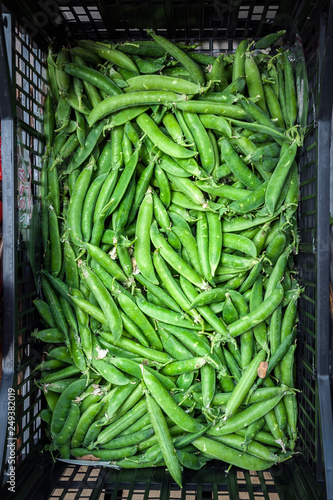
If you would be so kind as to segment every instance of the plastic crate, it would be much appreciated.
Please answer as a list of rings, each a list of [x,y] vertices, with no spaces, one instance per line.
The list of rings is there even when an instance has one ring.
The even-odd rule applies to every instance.
[[[48,0],[44,1],[26,0],[0,3],[2,14],[0,34],[0,97],[3,179],[4,234],[3,273],[4,291],[2,333],[2,370],[0,394],[1,421],[0,444],[2,497],[45,499],[93,498],[118,499],[191,499],[212,498],[216,500],[232,498],[267,499],[333,499],[333,441],[331,375],[331,343],[329,307],[329,271],[330,261],[329,230],[330,161],[333,55],[333,2],[316,0],[277,1],[159,0]],[[66,38],[83,38],[119,40],[145,38],[148,27],[173,40],[203,42],[202,51],[211,54],[234,50],[239,40],[248,37],[256,39],[276,29],[287,29],[287,39],[294,43],[296,36],[303,45],[309,86],[307,123],[309,127],[301,153],[300,163],[301,199],[299,213],[300,237],[299,278],[306,291],[301,298],[297,356],[297,378],[299,414],[299,448],[301,453],[288,462],[264,472],[243,471],[233,467],[227,474],[220,463],[212,462],[199,472],[185,471],[183,491],[179,489],[163,469],[148,469],[133,471],[119,471],[52,462],[49,455],[41,453],[45,438],[38,414],[44,404],[41,392],[34,384],[33,368],[42,358],[30,336],[39,321],[32,303],[38,291],[38,271],[41,259],[38,212],[39,176],[43,152],[42,109],[45,86],[45,51],[51,38],[55,37],[60,43]],[[15,394],[15,436],[11,435],[12,408],[8,403],[13,389]],[[8,491],[11,467],[15,470],[15,495]]]

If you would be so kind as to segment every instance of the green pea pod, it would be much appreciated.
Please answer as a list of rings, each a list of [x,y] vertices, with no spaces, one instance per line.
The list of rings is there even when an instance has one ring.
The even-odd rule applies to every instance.
[[[180,257],[176,253],[170,246],[165,239],[158,230],[156,222],[153,222],[150,231],[150,235],[152,242],[155,247],[160,249],[160,253],[167,262],[181,274],[190,281],[201,288],[206,288],[206,284],[200,275],[193,269]]]
[[[187,432],[195,432],[202,429],[202,425],[182,409],[174,400],[167,390],[159,382],[153,374],[149,372],[142,366],[142,373],[144,382],[153,397],[166,415],[168,415],[172,421]]]
[[[162,351],[162,345],[154,329],[139,306],[138,299],[136,304],[123,293],[117,293],[117,299],[120,305],[123,310],[129,317],[141,330],[150,343],[151,347],[157,350]]]
[[[172,92],[150,91],[139,91],[135,92],[131,92],[109,97],[98,103],[90,113],[88,117],[88,122],[89,126],[93,126],[98,121],[110,114],[132,106],[143,105],[151,105],[163,103],[171,103],[183,100],[188,96],[181,94],[177,94]]]
[[[118,309],[113,299],[108,291],[105,286],[95,273],[86,265],[82,263],[80,270],[83,278],[86,284],[91,291],[94,295],[101,308],[114,335],[116,342],[119,340],[122,334],[123,328],[121,317]]]
[[[55,102],[58,102],[59,98],[59,91],[56,76],[56,71],[54,57],[52,50],[52,44],[50,44],[48,48],[48,52],[46,61],[47,63],[47,76],[52,97]]]
[[[173,43],[160,35],[156,35],[152,30],[148,30],[148,34],[150,34],[155,41],[184,67],[188,71],[190,75],[190,79],[195,83],[202,85],[206,82],[202,71],[199,65],[192,59],[182,50]]]
[[[82,164],[89,156],[93,151],[101,135],[103,129],[106,122],[102,120],[99,124],[90,131],[86,138],[85,144],[83,148],[78,148],[71,159],[71,160],[65,173],[69,174],[81,166]]]
[[[54,409],[51,424],[51,434],[55,436],[63,429],[65,422],[72,404],[72,400],[79,396],[83,391],[87,383],[86,379],[80,379],[73,382],[64,390],[60,396]]]
[[[136,262],[139,270],[143,275],[147,279],[157,286],[158,282],[156,277],[152,261],[150,245],[150,229],[153,219],[153,210],[154,206],[153,201],[153,196],[150,190],[148,191],[143,200],[140,207],[137,218],[136,230],[135,253]]]
[[[232,129],[228,121],[224,117],[215,115],[213,114],[200,114],[199,117],[202,123],[206,129],[212,129],[221,133],[225,136],[229,138],[233,137],[232,136]]]
[[[297,151],[297,144],[294,142],[290,144],[290,145],[279,158],[279,161],[268,183],[265,195],[265,203],[268,210],[269,214],[273,214],[280,194],[284,183],[293,164]]]
[[[80,410],[79,405],[75,402],[71,402],[71,405],[68,414],[61,431],[57,435],[53,435],[54,443],[58,446],[65,444],[71,437],[74,432],[79,421],[80,415]],[[52,426],[52,421],[51,424]]]
[[[80,246],[83,239],[82,228],[82,220],[81,220],[84,201],[87,192],[89,187],[92,176],[93,168],[93,162],[90,162],[82,171],[78,177],[76,181],[74,191],[70,199],[68,210],[68,227],[70,232],[70,236],[72,241],[74,245]]]
[[[191,318],[186,317],[182,314],[170,310],[150,303],[141,297],[137,297],[137,304],[138,306],[144,314],[158,321],[166,322],[174,325],[179,326],[186,328],[191,328],[195,330],[201,330],[201,326],[194,323]]]
[[[70,83],[70,79],[68,74],[64,70],[64,65],[69,62],[69,54],[65,49],[61,49],[58,54],[55,69],[55,75],[57,84],[59,91],[60,96],[65,96],[68,92]]]
[[[267,109],[265,100],[265,96],[262,82],[260,72],[255,59],[252,54],[248,54],[245,58],[245,74],[247,85],[248,92],[250,97],[255,99],[258,106],[267,114]]]
[[[190,81],[186,80],[180,78],[176,79],[169,76],[161,75],[152,75],[148,77],[144,75],[140,75],[127,80],[127,84],[131,87],[131,91],[142,91],[146,90],[165,91],[171,91],[176,93],[185,94],[189,94],[194,95],[199,93],[202,91],[201,86],[197,84]]]
[[[264,416],[276,406],[283,397],[284,393],[282,393],[272,398],[265,401],[261,401],[260,403],[255,403],[231,417],[227,421],[223,422],[219,422],[215,424],[207,431],[207,435],[212,436],[216,436],[229,434],[237,431],[245,427],[251,423],[255,420]]]
[[[274,33],[270,33],[260,39],[255,43],[254,48],[257,50],[265,49],[273,45],[278,41],[285,35],[286,31],[287,30],[281,30]]]
[[[287,127],[293,127],[296,121],[297,117],[297,109],[296,90],[295,83],[292,66],[288,56],[288,52],[283,52],[284,72],[285,93],[286,107],[286,113],[285,118]]]
[[[226,405],[224,420],[226,420],[232,415],[233,415],[242,403],[246,396],[249,390],[257,377],[257,371],[260,364],[264,360],[267,354],[262,348],[258,353],[253,359],[244,372],[241,378],[237,384],[231,396]]]
[[[229,141],[226,138],[221,141],[221,153],[225,161],[230,169],[239,181],[240,181],[244,184],[250,189],[255,189],[260,187],[261,183],[257,176],[251,172],[251,171],[244,163],[240,158],[233,148]]]
[[[73,63],[69,63],[64,66],[64,71],[70,75],[76,78],[87,81],[98,88],[105,91],[109,95],[117,95],[122,93],[121,89],[109,78],[100,72],[86,66],[79,66]]]
[[[112,47],[112,45],[99,42],[95,42],[91,40],[79,40],[78,43],[79,47],[85,48],[91,51],[102,59],[109,61],[136,74],[139,74],[138,68],[131,58],[131,57]]]
[[[173,103],[176,108],[180,110],[194,113],[203,114],[213,114],[227,118],[229,120],[245,120],[249,119],[248,112],[241,107],[235,104],[229,104],[219,103],[211,101],[187,100],[179,99]]]
[[[247,49],[249,43],[247,39],[243,39],[238,45],[236,49],[233,61],[232,70],[232,82],[236,81],[240,78],[244,78],[245,76],[245,53]]]
[[[275,290],[256,308],[245,317],[238,320],[231,324],[228,328],[229,332],[232,336],[236,336],[247,331],[260,323],[270,316],[279,305],[283,299],[284,292],[281,284],[277,283]]]

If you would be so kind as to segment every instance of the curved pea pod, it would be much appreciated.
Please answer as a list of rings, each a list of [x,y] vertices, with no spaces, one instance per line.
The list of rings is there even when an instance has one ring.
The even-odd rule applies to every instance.
[[[46,60],[47,66],[47,77],[52,97],[57,103],[59,99],[59,91],[56,77],[55,73],[56,69],[55,66],[54,55],[52,51],[52,45],[51,43],[48,47],[48,52]]]
[[[265,96],[263,86],[259,69],[255,59],[252,54],[248,54],[245,58],[245,74],[247,87],[250,98],[255,98],[258,106],[267,114],[267,109],[265,100]]]
[[[232,136],[232,129],[228,121],[222,116],[220,116],[212,114],[200,114],[199,116],[200,120],[205,128],[212,129],[219,132],[230,139]]]
[[[209,257],[209,261],[211,274],[214,278],[216,270],[220,261],[222,249],[223,242],[222,225],[219,215],[216,213],[207,212],[208,231],[209,241],[208,247]]]
[[[139,430],[132,433],[128,435],[122,435],[118,437],[113,439],[107,443],[101,446],[104,449],[119,449],[123,447],[128,446],[139,445],[143,441],[148,439],[154,435],[154,431],[150,424]]]
[[[259,275],[253,285],[251,294],[250,299],[250,311],[254,310],[262,303],[263,297],[263,292],[262,277],[263,276]],[[253,333],[256,340],[259,345],[267,352],[269,351],[267,340],[267,331],[265,321],[253,327]],[[275,314],[275,311],[272,313]]]
[[[137,218],[136,230],[135,253],[135,257],[138,268],[144,277],[156,285],[158,284],[151,256],[150,241],[150,229],[153,219],[153,209],[154,207],[152,194],[150,190],[146,194],[140,206]]]
[[[61,430],[57,435],[53,434],[53,438],[56,445],[58,446],[62,445],[68,441],[71,437],[75,430],[79,421],[80,415],[80,409],[77,403],[72,401],[67,417]]]
[[[53,412],[51,424],[51,433],[55,436],[60,433],[63,427],[67,417],[73,400],[80,395],[83,391],[88,381],[85,378],[83,379],[76,380],[69,385],[61,394],[57,402]]]
[[[273,88],[273,86],[266,82],[263,87],[264,89],[265,98],[268,110],[272,120],[274,120],[277,125],[282,129],[286,127],[283,118],[280,104],[277,96]]]
[[[158,332],[162,342],[164,350],[171,356],[176,360],[182,360],[192,358],[192,353],[180,342],[169,332],[162,327],[158,325]]]
[[[277,283],[275,290],[256,308],[246,316],[240,319],[229,325],[228,329],[229,333],[233,336],[237,336],[245,332],[259,324],[270,316],[283,300],[284,292],[282,285],[279,283]]]
[[[171,91],[176,93],[185,94],[198,94],[202,92],[202,88],[199,84],[180,78],[174,78],[170,76],[162,75],[157,75],[149,76],[148,79],[145,75],[141,75],[127,79],[127,83],[132,90],[137,91],[151,90],[160,91]]]
[[[126,93],[114,96],[108,97],[95,106],[90,113],[88,117],[88,122],[89,126],[93,126],[98,121],[106,116],[126,108],[139,105],[149,105],[173,103],[187,98],[187,96],[182,94],[177,94],[173,92],[149,91],[139,91],[135,92]]]
[[[50,258],[50,271],[53,276],[58,276],[61,270],[62,266],[62,250],[61,246],[59,224],[57,215],[53,205],[49,204],[48,208],[49,220],[49,227],[50,249],[51,253]]]
[[[158,444],[167,467],[171,475],[180,487],[182,487],[182,481],[181,466],[178,459],[167,423],[164,415],[160,407],[155,400],[151,396],[147,394],[146,397],[148,412],[150,416],[152,425],[156,435]]]
[[[106,340],[105,346],[108,348],[116,345],[117,347],[122,349],[121,354],[124,357],[133,357],[140,356],[148,359],[152,361],[163,364],[168,362],[172,359],[170,355],[165,352],[146,347],[130,339],[131,338],[122,337],[116,344],[112,335],[112,333],[108,332],[101,331],[100,334],[102,338]],[[114,353],[119,356],[118,350]]]
[[[101,58],[106,60],[118,66],[134,73],[135,74],[139,74],[138,68],[134,62],[131,57],[115,48],[110,44],[92,41],[93,40],[78,40],[78,46],[89,50]]]
[[[227,289],[223,287],[224,288],[213,288],[205,291],[201,293],[193,300],[191,304],[191,308],[195,308],[207,305],[213,303],[219,303],[225,300],[225,297],[228,290]]]
[[[211,457],[247,470],[256,470],[254,471],[264,470],[270,468],[274,462],[256,457],[248,453],[244,453],[240,454],[239,451],[213,439],[206,437],[201,437],[193,441],[193,445],[200,450]]]
[[[283,53],[284,72],[285,94],[285,104],[286,102],[285,111],[286,111],[284,116],[286,123],[287,127],[293,127],[296,121],[297,117],[297,109],[296,90],[295,83],[292,66],[288,56],[288,54],[285,50]]]
[[[65,342],[65,337],[63,333],[57,328],[50,328],[42,330],[32,332],[32,336],[38,340],[40,340],[47,343],[60,343]]]
[[[286,179],[295,159],[297,151],[297,146],[296,142],[292,142],[287,148],[283,148],[279,161],[273,172],[266,189],[265,198],[265,204],[268,210],[269,214],[273,214],[279,197]]]
[[[163,387],[153,374],[149,372],[142,365],[142,374],[144,382],[153,397],[165,414],[176,424],[187,432],[197,432],[203,428],[202,424],[200,423],[183,410],[174,400],[165,387]]]
[[[257,250],[252,240],[240,234],[230,233],[230,232],[223,235],[223,246],[227,248],[231,248],[242,252],[256,259],[257,255]]]
[[[246,446],[246,450],[244,450],[243,438],[236,434],[229,434],[231,435],[220,436],[215,438],[218,442],[222,442],[224,444],[240,451],[245,451],[249,454],[259,458],[263,460],[271,461],[272,465],[279,461],[279,457],[268,449],[268,447],[260,443],[253,441],[249,441]]]
[[[232,82],[234,82],[240,78],[243,78],[245,81],[245,53],[247,49],[249,42],[247,39],[243,39],[238,45],[236,49],[233,61],[232,70]]]
[[[120,339],[123,329],[123,323],[118,309],[113,299],[103,283],[93,270],[83,263],[80,269],[83,278],[88,287],[95,297],[104,314],[116,341]]]
[[[277,260],[280,256],[284,250],[286,245],[287,239],[285,234],[283,230],[281,228],[281,230],[277,232],[275,236],[270,242],[267,247],[265,256],[271,262],[273,266],[276,264]]]
[[[290,446],[293,451],[297,437],[297,416],[298,412],[296,396],[294,393],[284,395],[284,402],[287,415],[287,420],[289,428],[290,436],[292,440]],[[292,344],[289,348],[287,352],[281,362],[281,381],[289,387],[293,386],[294,357],[296,348],[296,344]]]
[[[245,409],[232,416],[226,421],[220,421],[215,424],[207,431],[207,435],[212,436],[226,435],[244,428],[254,421],[264,416],[269,412],[274,409],[277,404],[281,401],[285,394],[285,392],[280,392],[282,393],[267,400],[252,404]]]
[[[54,321],[55,325],[50,326],[57,326],[63,333],[67,340],[68,332],[68,325],[62,309],[59,301],[58,297],[53,288],[50,284],[46,279],[47,278],[42,277],[42,289],[45,296],[50,309],[50,312]]]
[[[178,144],[164,134],[147,113],[143,113],[138,116],[136,120],[141,129],[153,142],[161,151],[167,154],[177,158],[188,158],[193,157],[196,153]]]
[[[189,112],[184,111],[183,114],[185,121],[193,136],[195,142],[196,148],[200,156],[201,165],[205,171],[209,174],[211,173],[214,167],[215,163],[215,158],[212,143],[208,134],[205,127],[199,117],[197,113]]]
[[[231,232],[237,232],[260,226],[273,220],[277,218],[279,214],[279,211],[274,214],[270,216],[257,216],[252,219],[248,219],[241,216],[237,217],[233,217],[230,221],[224,220],[222,222],[222,228],[224,233]]]
[[[92,360],[92,365],[95,369],[104,379],[113,384],[118,385],[126,385],[130,383],[130,380],[119,370],[105,359],[97,359],[94,353]],[[102,352],[102,348],[101,350],[96,352]]]
[[[109,95],[117,95],[122,93],[121,89],[108,77],[102,74],[101,72],[87,66],[80,66],[74,63],[69,63],[64,66],[64,71],[70,75],[81,80],[87,81],[91,84],[100,89],[104,91]]]
[[[278,41],[285,35],[286,31],[287,30],[280,30],[275,33],[270,33],[267,35],[261,38],[255,43],[254,48],[257,50],[261,49],[265,49],[273,45]]]
[[[184,317],[184,315],[156,305],[148,302],[142,297],[137,297],[136,301],[138,306],[145,315],[150,317],[155,320],[181,327],[186,328],[191,328],[198,331],[202,328],[200,325],[196,324],[192,318]]]
[[[114,450],[101,449],[97,450],[92,450],[89,448],[81,448],[79,447],[71,448],[71,455],[78,459],[80,458],[83,459],[94,460],[99,459],[100,461],[107,462],[124,459],[131,457],[137,452],[137,446],[127,446],[120,449]]]
[[[99,445],[105,444],[118,435],[126,429],[147,412],[147,405],[145,400],[141,396],[140,400],[131,408],[123,415],[116,419],[110,424],[105,427],[100,433],[97,438],[95,442],[91,443],[92,444],[88,448],[92,449]]]
[[[72,109],[68,101],[64,96],[60,96],[59,99],[55,112],[55,116],[57,129],[54,131],[57,132],[64,130],[69,124]]]
[[[192,174],[180,166],[178,162],[174,159],[168,155],[164,154],[162,154],[159,164],[160,168],[165,172],[173,176],[180,177],[190,177]]]
[[[229,210],[230,210],[236,213],[243,214],[249,213],[258,208],[265,202],[265,196],[267,185],[267,180],[256,189],[243,198],[239,200],[235,201],[229,205]]]
[[[240,181],[251,190],[259,188],[261,184],[261,182],[257,176],[249,169],[241,159],[232,146],[228,140],[229,139],[223,138],[221,144],[221,153],[225,161],[232,172],[236,177]]]
[[[243,373],[241,378],[237,384],[231,396],[226,405],[224,419],[227,420],[230,416],[234,414],[241,404],[247,395],[249,390],[257,377],[257,371],[260,364],[264,360],[267,355],[266,351],[262,349],[258,353],[253,359],[246,369]]]
[[[158,229],[156,221],[154,221],[151,227],[150,231],[150,235],[153,245],[158,249],[165,260],[175,269],[182,275],[197,286],[204,289],[208,286],[207,285],[201,276],[182,259],[172,248],[161,234]]]
[[[190,358],[183,360],[178,360],[170,363],[163,368],[160,373],[164,375],[171,376],[176,376],[180,375],[184,373],[190,373],[203,367],[207,363],[206,358],[202,357],[196,357],[194,358]]]
[[[54,102],[50,92],[48,92],[45,97],[44,106],[43,120],[45,139],[47,144],[53,144],[54,136],[55,125]]]
[[[74,191],[70,199],[68,210],[68,216],[67,216],[71,239],[74,244],[79,246],[83,238],[82,231],[81,217],[83,208],[84,200],[89,187],[90,182],[92,177],[93,169],[93,164],[91,161],[81,172],[78,177],[76,181]]]
[[[124,294],[122,293],[117,293],[117,299],[120,306],[123,310],[136,325],[140,328],[144,335],[147,339],[152,347],[162,352],[162,345],[153,327],[145,316],[141,311],[139,307],[138,301],[137,304]]]
[[[230,120],[247,120],[249,117],[248,113],[241,107],[235,104],[230,104],[218,103],[214,101],[185,100],[180,99],[173,103],[177,110],[178,109],[184,111],[202,114],[213,114],[224,117]]]
[[[99,263],[108,273],[119,281],[126,282],[126,276],[119,266],[115,261],[111,259],[110,255],[105,252],[100,248],[85,241],[82,245],[88,251],[89,255]]]
[[[209,419],[209,415],[213,398],[215,393],[217,381],[216,383],[216,371],[214,367],[209,364],[204,364],[200,369],[202,400],[203,407],[202,408],[202,412],[207,414]]]
[[[104,127],[107,121],[102,121],[90,131],[86,138],[85,143],[83,148],[78,148],[71,159],[71,160],[65,173],[69,174],[75,170],[80,167],[93,151],[100,137]]]
[[[264,297],[265,301],[280,282],[282,279],[284,274],[288,259],[292,251],[292,247],[293,246],[289,245],[280,256],[277,261],[269,278],[266,284],[266,289]]]
[[[205,80],[203,72],[199,65],[188,55],[180,48],[176,45],[170,41],[163,37],[155,34],[152,30],[147,31],[157,43],[175,59],[188,71],[190,75],[190,79],[195,83],[203,85],[205,82]]]

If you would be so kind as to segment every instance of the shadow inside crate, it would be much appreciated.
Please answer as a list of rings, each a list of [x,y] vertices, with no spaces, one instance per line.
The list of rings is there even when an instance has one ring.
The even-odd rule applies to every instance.
[[[255,472],[233,468],[227,473],[220,462],[214,461],[199,471],[184,470],[183,477],[183,490],[178,487],[164,468],[123,470],[117,470],[95,467],[77,466],[73,465],[65,467],[59,477],[48,500],[74,500],[79,499],[120,500],[199,500],[203,499],[224,500],[236,499],[297,500],[301,498],[311,500],[324,498],[320,490],[314,492],[305,479],[307,466],[300,456],[296,461],[290,462],[287,469],[282,464],[272,467],[269,471]],[[294,481],[294,492],[290,488],[290,480],[292,476]]]

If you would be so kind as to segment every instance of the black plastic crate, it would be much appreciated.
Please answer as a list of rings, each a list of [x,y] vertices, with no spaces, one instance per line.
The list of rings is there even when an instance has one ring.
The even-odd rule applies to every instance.
[[[15,462],[16,498],[56,499],[67,498],[143,499],[260,498],[271,499],[324,498],[333,499],[333,445],[331,363],[332,359],[329,308],[330,229],[329,224],[330,194],[330,164],[333,64],[333,1],[282,1],[154,0],[25,0],[1,2],[2,20],[0,35],[0,106],[2,145],[4,222],[4,248],[3,261],[4,295],[2,331],[2,373],[0,394],[1,418],[0,448],[3,495],[8,495],[10,465]],[[147,38],[147,27],[173,40],[204,43],[200,50],[209,54],[234,50],[239,40],[248,37],[256,39],[278,29],[287,29],[287,40],[292,46],[297,39],[303,44],[309,89],[307,125],[308,130],[301,153],[300,163],[301,199],[299,212],[300,252],[298,260],[300,281],[306,290],[300,301],[297,358],[297,386],[302,392],[298,395],[299,415],[299,448],[301,453],[290,461],[263,472],[243,471],[233,467],[227,475],[220,464],[213,462],[199,472],[185,471],[183,491],[174,484],[168,473],[160,469],[148,469],[133,471],[119,471],[52,462],[49,455],[40,453],[46,440],[38,414],[44,404],[41,392],[34,384],[32,370],[42,358],[30,336],[39,321],[32,302],[39,292],[38,271],[41,259],[39,228],[39,175],[43,153],[42,110],[45,88],[45,51],[51,38],[58,40],[82,38],[118,40]],[[13,387],[15,392],[15,457],[12,462],[11,407],[7,404]]]

